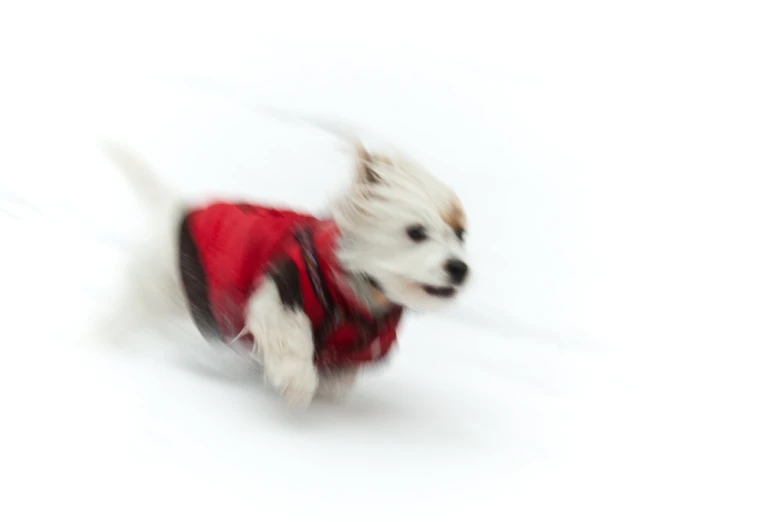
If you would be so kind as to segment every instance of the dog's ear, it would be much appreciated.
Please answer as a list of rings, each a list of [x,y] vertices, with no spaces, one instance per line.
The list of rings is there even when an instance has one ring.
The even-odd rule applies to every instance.
[[[356,164],[357,174],[357,181],[361,183],[368,183],[372,184],[381,182],[381,179],[379,175],[373,168],[373,157],[362,144],[357,142],[355,145],[357,158]]]
[[[456,232],[458,236],[464,234],[467,224],[465,211],[461,201],[456,195],[453,195],[450,203],[446,209],[441,212],[441,217],[445,223]]]

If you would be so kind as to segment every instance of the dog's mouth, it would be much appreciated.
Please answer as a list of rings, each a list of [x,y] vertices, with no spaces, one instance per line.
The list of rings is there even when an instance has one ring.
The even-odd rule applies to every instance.
[[[453,286],[435,286],[423,284],[422,287],[425,292],[430,295],[443,298],[448,298],[453,297],[456,293],[456,288]]]

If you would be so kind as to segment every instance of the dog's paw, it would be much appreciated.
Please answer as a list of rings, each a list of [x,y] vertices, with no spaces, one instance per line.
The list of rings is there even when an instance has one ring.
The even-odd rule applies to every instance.
[[[286,402],[289,406],[301,408],[306,407],[312,402],[318,388],[319,378],[315,367],[308,361],[297,361],[288,361],[276,366],[272,371],[267,371],[267,377],[271,384]]]
[[[343,400],[355,386],[358,374],[358,370],[354,368],[350,369],[343,369],[327,373],[320,378],[318,391],[318,395],[330,400]]]

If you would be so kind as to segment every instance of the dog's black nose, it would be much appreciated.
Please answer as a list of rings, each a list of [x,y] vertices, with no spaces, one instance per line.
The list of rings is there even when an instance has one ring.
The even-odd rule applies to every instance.
[[[458,259],[451,259],[446,262],[445,268],[451,279],[454,284],[460,284],[464,282],[467,276],[469,269],[466,263]]]

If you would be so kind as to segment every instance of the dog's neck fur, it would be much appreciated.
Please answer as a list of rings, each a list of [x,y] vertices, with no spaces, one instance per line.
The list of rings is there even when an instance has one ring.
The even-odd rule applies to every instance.
[[[345,260],[352,258],[351,241],[346,239],[346,233],[340,229],[338,239],[334,246],[333,267],[333,273],[343,291],[352,293],[352,299],[365,306],[370,315],[376,318],[382,318],[396,305],[387,298],[378,282],[371,276],[359,270]],[[322,218],[334,222],[333,217],[329,216]]]
[[[370,313],[376,318],[384,315],[392,308],[393,304],[386,297],[383,292],[372,279],[363,274],[347,273],[343,278],[343,280],[359,302],[365,303]]]

